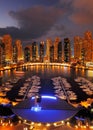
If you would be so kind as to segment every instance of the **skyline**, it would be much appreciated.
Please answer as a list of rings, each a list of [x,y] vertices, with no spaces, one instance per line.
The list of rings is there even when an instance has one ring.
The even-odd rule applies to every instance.
[[[90,30],[93,34],[93,29],[92,24],[93,20],[92,16],[93,12],[92,9],[93,5],[93,1],[91,0],[81,0],[83,1],[77,0],[67,0],[69,1],[61,0],[46,0],[48,1],[44,0],[23,0],[17,1],[19,0],[14,1],[10,0],[6,1],[7,0],[1,0],[0,7],[0,17],[1,15],[0,24],[0,36],[4,35],[5,34],[10,34],[13,38],[14,39],[20,39],[23,41],[29,42],[30,41],[34,39],[39,41],[44,40],[45,40],[48,38],[55,39],[55,37],[59,37],[62,39],[66,37],[69,37],[71,40],[72,41],[74,36],[78,35],[82,37],[87,30]]]

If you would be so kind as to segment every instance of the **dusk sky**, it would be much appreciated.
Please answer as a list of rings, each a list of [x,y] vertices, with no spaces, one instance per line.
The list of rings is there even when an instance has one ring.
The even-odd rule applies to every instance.
[[[39,41],[44,40],[44,41],[48,38],[50,38],[54,40],[57,36],[61,38],[62,40],[67,37],[73,39],[74,36],[78,35],[82,37],[84,36],[84,32],[88,30],[90,30],[93,34],[93,0],[0,0],[0,36],[4,35],[5,34],[10,34],[14,40],[16,38],[29,42],[28,41],[34,40],[34,39]]]

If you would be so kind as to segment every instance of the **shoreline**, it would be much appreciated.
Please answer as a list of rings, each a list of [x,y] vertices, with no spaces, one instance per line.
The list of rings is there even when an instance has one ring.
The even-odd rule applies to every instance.
[[[74,66],[70,64],[66,63],[43,63],[37,62],[39,63],[26,63],[19,65],[10,66],[2,67],[1,66],[0,71],[11,70],[16,69],[21,67],[34,66],[38,66],[36,65],[43,66],[56,66],[69,67],[75,69],[89,70],[93,70],[93,67],[79,66]]]

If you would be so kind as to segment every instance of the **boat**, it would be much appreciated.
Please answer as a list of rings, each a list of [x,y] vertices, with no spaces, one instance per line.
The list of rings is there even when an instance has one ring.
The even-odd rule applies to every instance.
[[[15,71],[15,73],[14,71],[15,75],[19,76],[23,76],[25,72],[23,71]]]

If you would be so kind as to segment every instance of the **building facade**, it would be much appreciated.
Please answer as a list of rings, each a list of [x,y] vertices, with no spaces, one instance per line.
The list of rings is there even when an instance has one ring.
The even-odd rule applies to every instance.
[[[12,43],[12,39],[10,35],[4,35],[2,39],[2,41],[5,47],[5,60],[7,66],[9,64],[12,63],[13,59],[13,50]]]
[[[24,61],[24,57],[23,52],[22,44],[21,40],[17,39],[15,42],[15,44],[17,51],[17,62],[21,62]]]
[[[40,43],[39,54],[39,61],[42,62],[44,61],[44,50],[45,52],[44,47],[44,42],[42,42]]]
[[[50,47],[52,44],[52,40],[51,39],[47,39],[46,44],[46,51],[45,62],[50,62]]]
[[[30,62],[31,60],[30,61],[31,57],[30,59],[31,52],[29,47],[25,47],[24,50],[24,62]]]
[[[56,37],[54,43],[54,61],[57,62],[58,62],[58,45],[60,41],[60,38],[58,37]]]
[[[65,38],[64,41],[64,62],[69,63],[71,60],[71,49],[70,42],[69,38]]]
[[[50,62],[54,62],[54,45],[51,45],[50,48]]]
[[[62,42],[59,42],[58,45],[58,59],[57,57],[58,61],[58,62],[62,62]]]
[[[82,60],[82,53],[83,43],[83,39],[78,36],[74,37],[74,59],[77,61],[75,62],[80,61]]]
[[[32,45],[32,61],[34,62],[38,61],[38,46],[36,42],[33,42]]]

